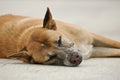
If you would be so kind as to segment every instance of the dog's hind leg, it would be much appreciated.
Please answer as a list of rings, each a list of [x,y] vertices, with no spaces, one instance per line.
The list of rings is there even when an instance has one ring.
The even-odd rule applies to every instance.
[[[106,57],[120,57],[120,49],[113,48],[101,47],[93,47],[91,58],[92,57],[96,58],[94,57],[101,57],[99,58]]]

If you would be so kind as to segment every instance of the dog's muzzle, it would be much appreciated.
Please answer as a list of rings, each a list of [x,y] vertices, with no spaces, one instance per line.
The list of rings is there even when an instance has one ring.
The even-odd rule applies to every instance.
[[[77,66],[82,62],[82,58],[81,51],[76,49],[73,47],[60,47],[56,49],[52,52],[50,52],[54,54],[53,55],[49,55],[50,58],[49,59],[46,64],[51,64],[52,61],[52,64],[59,65],[72,66]]]
[[[82,61],[82,56],[80,55],[76,52],[74,52],[74,53],[68,56],[70,63],[74,65],[75,66],[79,65]]]
[[[72,52],[72,53],[67,55],[66,58],[63,63],[65,66],[78,66],[82,61],[82,57],[79,52]]]
[[[67,48],[62,48],[54,52],[56,55],[53,57],[51,58],[56,60],[54,60],[56,65],[60,65],[71,66],[78,66],[82,61],[82,56],[80,51],[78,50],[76,50],[68,48],[66,49]]]

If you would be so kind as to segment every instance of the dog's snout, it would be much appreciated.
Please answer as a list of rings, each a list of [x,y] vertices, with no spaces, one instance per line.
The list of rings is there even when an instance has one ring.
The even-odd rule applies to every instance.
[[[79,59],[79,55],[75,55],[77,54],[73,55],[72,54],[71,60],[70,58],[71,63],[76,63]]]
[[[70,61],[72,64],[79,65],[82,61],[82,56],[80,55],[76,52],[74,52],[71,56]]]

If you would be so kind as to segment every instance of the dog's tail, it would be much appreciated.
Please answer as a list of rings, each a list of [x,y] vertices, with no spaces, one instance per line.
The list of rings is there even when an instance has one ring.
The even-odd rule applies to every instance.
[[[120,49],[120,42],[113,40],[110,39],[96,34],[92,33],[90,34],[92,35],[94,42],[93,40],[93,45],[96,47],[102,47],[115,48]]]

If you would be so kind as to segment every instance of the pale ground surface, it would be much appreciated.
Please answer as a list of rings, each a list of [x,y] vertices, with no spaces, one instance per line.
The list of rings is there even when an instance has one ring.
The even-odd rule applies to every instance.
[[[118,0],[58,0],[18,0],[20,1],[14,0],[0,0],[0,14],[6,14],[10,13],[18,15],[22,15],[34,17],[38,17],[43,18],[47,6],[49,6],[51,10],[53,13],[55,19],[64,21],[79,25],[88,30],[89,31],[104,35],[115,40],[116,40],[120,41],[120,1]],[[77,67],[71,67],[55,66],[37,65],[29,64],[25,64],[20,61],[1,59],[0,60],[0,80],[120,80],[120,58],[95,58],[87,60],[86,60],[82,62],[82,64]]]

